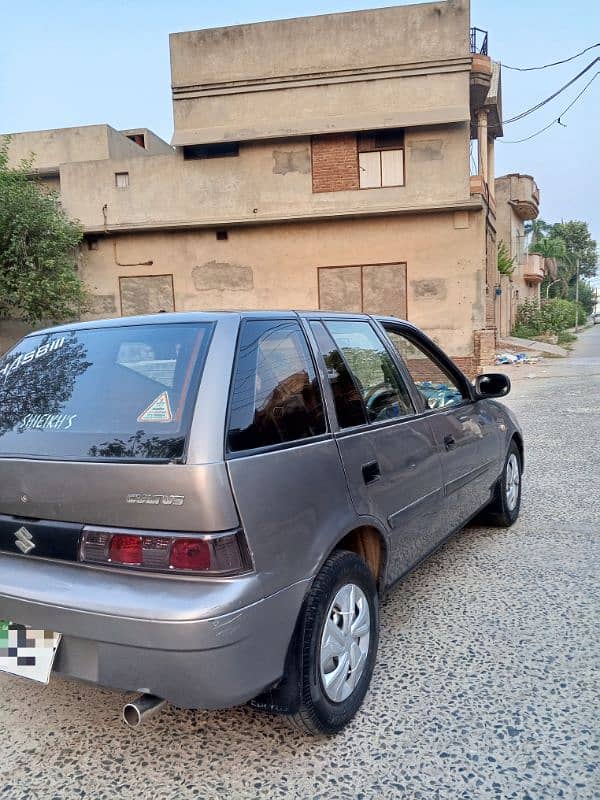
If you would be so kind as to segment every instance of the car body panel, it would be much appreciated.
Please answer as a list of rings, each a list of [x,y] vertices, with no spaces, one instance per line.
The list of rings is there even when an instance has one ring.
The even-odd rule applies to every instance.
[[[55,668],[59,674],[126,691],[143,691],[156,694],[182,707],[220,708],[245,703],[282,675],[291,634],[309,583],[299,582],[247,606],[245,596],[261,594],[255,576],[234,580],[194,581],[127,573],[120,571],[54,563],[0,554],[0,614],[22,624],[63,632]]]
[[[300,579],[314,574],[318,566],[357,520],[350,501],[344,473],[333,437],[329,435],[320,440],[303,445],[228,458],[227,462],[233,493],[240,512],[241,523],[247,535],[256,570],[263,584],[263,591],[269,593]]]
[[[0,458],[0,513],[31,518],[153,530],[185,530],[197,532],[227,531],[238,526],[238,516],[229,487],[227,472],[223,461],[199,465],[122,463],[80,462]],[[172,498],[183,498],[183,503],[173,502]]]
[[[485,400],[443,409],[428,417],[441,455],[444,484],[443,526],[446,531],[454,529],[471,516],[491,498],[492,491],[501,471],[500,456],[500,439],[496,423]],[[447,447],[448,437],[452,437],[453,446]]]
[[[439,457],[428,421],[423,419],[401,421],[378,426],[376,431],[365,428],[357,432],[337,434],[338,444],[355,508],[358,514],[375,516],[390,532],[390,562],[388,570],[388,581],[393,582],[419,560],[444,535],[440,524],[442,497],[442,475]],[[380,476],[366,484],[363,472],[364,467],[376,463]]]

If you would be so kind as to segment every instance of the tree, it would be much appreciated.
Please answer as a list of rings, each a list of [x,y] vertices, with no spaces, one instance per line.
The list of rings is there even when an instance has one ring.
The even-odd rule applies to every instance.
[[[579,301],[587,315],[591,314],[594,310],[594,291],[586,281],[580,280],[579,283]],[[576,292],[575,287],[575,281],[573,285],[569,286],[567,296],[569,300],[574,300]]]
[[[574,259],[579,258],[580,264],[580,276],[585,277],[593,277],[596,273],[597,260],[598,258],[596,241],[591,238],[587,222],[583,221],[572,220],[565,222],[561,222],[551,225],[548,234],[551,238],[558,238],[562,239],[568,252]]]
[[[57,322],[78,316],[85,304],[86,292],[77,272],[77,249],[83,234],[81,226],[69,218],[61,204],[57,193],[47,190],[31,176],[33,157],[12,168],[8,164],[9,136],[0,141],[0,317],[19,317],[33,324],[45,319]]]
[[[542,286],[542,291],[545,291],[548,286],[558,279],[560,279],[560,290],[555,286],[553,294],[560,292],[561,296],[567,291],[568,285],[568,279],[570,275],[570,267],[568,263],[568,255],[565,243],[561,238],[551,238],[546,236],[541,238],[530,246],[530,252],[541,254],[544,258],[544,262],[546,277]],[[565,269],[567,273],[565,276]]]
[[[504,242],[501,239],[498,245],[497,260],[497,266],[499,273],[511,276],[515,269],[515,257],[511,258]]]
[[[551,226],[542,219],[538,218],[525,222],[525,233],[531,235],[531,244],[534,245],[541,239],[545,237],[548,231]]]

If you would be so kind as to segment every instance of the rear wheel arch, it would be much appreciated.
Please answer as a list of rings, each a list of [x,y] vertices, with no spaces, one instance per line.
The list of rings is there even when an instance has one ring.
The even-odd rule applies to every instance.
[[[383,533],[375,525],[365,524],[356,527],[345,534],[330,551],[345,550],[356,553],[368,566],[375,580],[380,596],[383,592],[388,555],[388,543]]]
[[[521,473],[523,473],[525,464],[524,459],[524,444],[523,439],[520,433],[516,432],[512,435],[511,441],[514,441],[518,449],[519,456],[520,460]]]

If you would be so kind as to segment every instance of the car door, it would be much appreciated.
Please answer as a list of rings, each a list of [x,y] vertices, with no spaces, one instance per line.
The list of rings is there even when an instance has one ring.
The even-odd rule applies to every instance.
[[[396,321],[382,320],[382,326],[402,359],[417,391],[416,401],[430,425],[441,457],[444,480],[444,529],[448,533],[461,526],[488,502],[501,469],[501,445],[497,425],[483,402],[475,400],[469,382],[437,346],[413,326]]]
[[[388,561],[388,582],[394,581],[429,552],[441,535],[441,515],[443,483],[440,459],[428,420],[418,417],[404,379],[391,351],[374,324],[365,318],[338,319],[311,319],[309,326],[329,379],[330,398],[338,424],[333,426],[352,501],[358,514],[374,516],[390,531],[391,552]]]

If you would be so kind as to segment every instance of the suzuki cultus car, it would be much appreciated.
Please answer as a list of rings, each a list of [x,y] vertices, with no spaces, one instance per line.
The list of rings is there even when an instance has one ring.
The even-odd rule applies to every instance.
[[[398,319],[327,313],[175,313],[68,325],[30,334],[0,360],[0,619],[0,668],[11,673],[47,683],[52,673],[141,694],[124,708],[125,721],[135,725],[167,701],[184,708],[218,709],[245,703],[287,715],[296,725],[313,734],[336,733],[353,718],[365,698],[377,655],[380,597],[477,513],[493,524],[510,526],[520,511],[523,438],[511,411],[492,399],[509,393],[509,379],[499,373],[480,376],[473,384],[419,329]]]

